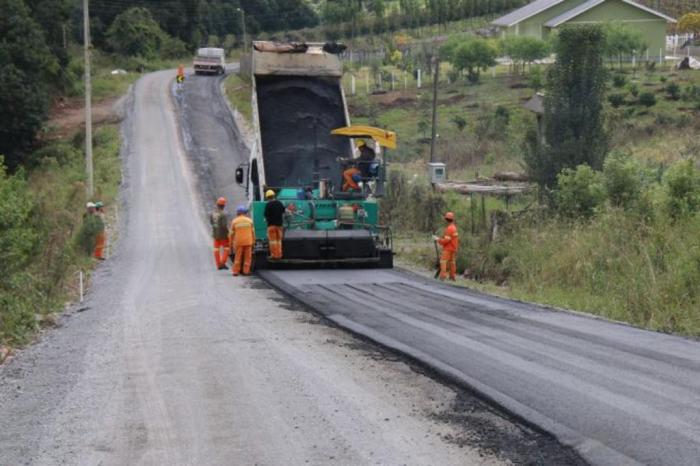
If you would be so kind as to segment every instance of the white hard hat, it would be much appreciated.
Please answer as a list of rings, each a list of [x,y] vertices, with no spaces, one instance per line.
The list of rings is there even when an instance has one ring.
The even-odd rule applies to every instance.
[[[95,208],[96,206],[93,202],[89,202],[86,204],[86,208]]]

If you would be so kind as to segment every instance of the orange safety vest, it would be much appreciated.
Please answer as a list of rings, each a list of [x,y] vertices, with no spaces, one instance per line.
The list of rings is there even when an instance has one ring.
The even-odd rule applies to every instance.
[[[438,240],[439,244],[443,247],[444,250],[456,252],[458,250],[459,242],[459,238],[457,228],[454,223],[450,223],[445,229],[444,232],[443,237]]]
[[[231,222],[231,239],[233,243],[233,247],[252,246],[255,242],[255,238],[253,221],[248,217],[244,215],[239,215]]]

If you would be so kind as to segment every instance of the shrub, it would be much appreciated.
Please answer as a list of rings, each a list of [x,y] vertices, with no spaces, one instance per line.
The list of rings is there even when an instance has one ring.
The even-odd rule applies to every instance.
[[[529,87],[535,90],[538,90],[542,88],[544,84],[544,80],[543,75],[539,67],[535,67],[530,73],[529,80],[529,84],[528,82]]]
[[[637,161],[626,153],[618,152],[613,152],[607,158],[604,164],[602,175],[606,194],[611,204],[621,207],[628,207],[638,200],[642,186],[642,170]]]
[[[659,78],[660,82],[665,83],[667,81],[667,77],[663,75],[662,74]]]
[[[35,326],[34,310],[28,300],[28,295],[35,289],[33,277],[27,273],[27,269],[36,255],[36,250],[39,246],[39,238],[32,224],[32,214],[35,207],[34,201],[28,190],[22,172],[12,176],[7,175],[1,156],[0,158],[0,229],[0,262],[2,266],[0,277],[0,342],[6,341],[23,342],[23,335]]]
[[[456,126],[459,131],[461,131],[465,128],[467,123],[465,119],[461,116],[457,115],[458,116],[455,116],[451,119],[452,123]]]
[[[628,88],[629,91],[632,96],[636,98],[637,97],[639,93],[639,89],[637,85],[635,84],[630,84]]]
[[[672,100],[679,100],[681,95],[681,91],[680,87],[677,83],[673,82],[672,82],[667,85],[666,84],[665,90],[667,94],[668,97]]]
[[[625,103],[625,98],[624,94],[619,93],[617,94],[612,94],[608,96],[608,100],[611,105],[615,108],[617,108]]]
[[[623,87],[626,83],[626,79],[624,75],[618,74],[617,74],[613,76],[613,86],[619,88]]]
[[[605,190],[602,182],[600,173],[595,171],[587,165],[580,165],[574,169],[566,168],[557,177],[557,186],[555,192],[555,200],[557,209],[560,214],[569,217],[590,217],[595,211],[605,200]]]
[[[646,107],[651,107],[655,105],[656,103],[656,98],[654,94],[648,92],[644,92],[639,95],[639,104],[640,104]]]
[[[505,132],[510,122],[510,112],[507,107],[501,106],[503,105],[498,105],[495,110],[494,118],[494,122],[495,130],[499,133]]]
[[[692,160],[683,160],[673,164],[663,176],[663,182],[666,194],[666,205],[670,215],[676,218],[698,211],[700,207],[700,171],[695,166]]]

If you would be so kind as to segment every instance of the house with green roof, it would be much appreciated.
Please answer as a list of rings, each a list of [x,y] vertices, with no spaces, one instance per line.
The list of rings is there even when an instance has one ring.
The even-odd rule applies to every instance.
[[[491,23],[500,29],[502,36],[511,35],[527,35],[545,39],[549,34],[566,25],[614,22],[621,22],[640,31],[651,53],[657,54],[659,50],[665,50],[667,27],[668,23],[675,23],[675,19],[653,9],[630,0],[535,0],[535,1],[497,19]]]

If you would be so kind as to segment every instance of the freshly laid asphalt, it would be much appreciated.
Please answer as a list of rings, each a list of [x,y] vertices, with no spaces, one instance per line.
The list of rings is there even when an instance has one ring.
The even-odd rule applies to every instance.
[[[684,338],[642,330],[625,325],[581,315],[498,298],[437,283],[407,272],[374,270],[327,270],[323,271],[265,271],[260,274],[265,280],[340,326],[411,357],[445,376],[462,383],[525,420],[555,435],[561,442],[574,448],[590,463],[602,465],[646,464],[651,465],[700,465],[700,343]]]

